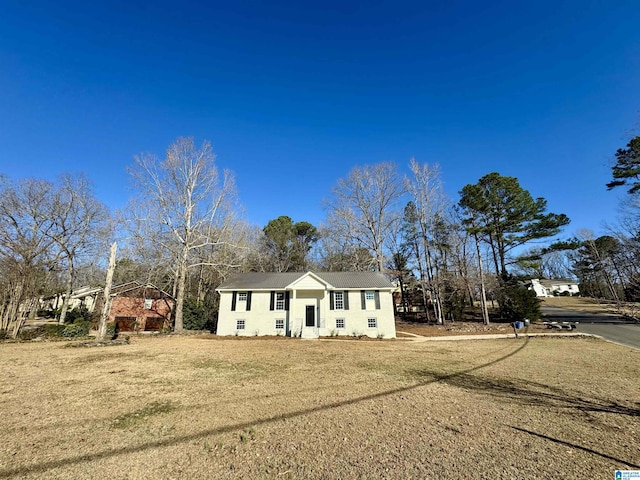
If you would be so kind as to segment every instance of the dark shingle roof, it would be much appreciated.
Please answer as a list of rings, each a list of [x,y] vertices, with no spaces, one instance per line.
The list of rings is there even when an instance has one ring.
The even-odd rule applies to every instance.
[[[285,289],[290,284],[307,274],[302,272],[294,273],[272,273],[250,272],[252,273],[237,274],[232,276],[217,289],[222,290],[236,290],[240,289],[255,290],[266,289],[264,290],[279,289]],[[383,274],[376,272],[310,272],[323,280],[336,289],[381,289],[394,288],[390,282]]]
[[[551,287],[557,285],[576,285],[579,283],[575,281],[568,279],[541,279],[539,280],[542,285],[546,287]]]

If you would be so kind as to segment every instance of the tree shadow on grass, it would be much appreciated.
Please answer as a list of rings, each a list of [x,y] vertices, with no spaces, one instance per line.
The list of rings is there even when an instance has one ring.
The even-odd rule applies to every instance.
[[[592,449],[568,442],[542,434],[518,427],[511,426],[512,429],[524,433],[572,448],[584,451],[613,461],[619,464],[623,464],[635,469],[640,469],[640,466],[618,458],[596,451]]]
[[[34,473],[46,472],[52,469],[108,458],[160,448],[203,439],[213,435],[217,435],[274,423],[319,412],[326,411],[414,390],[430,384],[446,381],[451,385],[483,391],[502,396],[524,399],[528,402],[537,402],[541,401],[554,402],[560,401],[569,402],[558,389],[549,393],[532,392],[520,384],[509,385],[504,383],[489,381],[470,374],[476,371],[500,363],[517,354],[528,345],[528,337],[522,344],[510,352],[496,359],[460,372],[444,375],[440,373],[421,369],[412,372],[419,381],[411,385],[335,402],[311,408],[299,410],[261,419],[208,429],[196,433],[148,442],[135,446],[127,445],[98,452],[83,454],[36,464],[0,470],[0,478],[6,478]],[[584,408],[590,408],[595,411],[601,411],[629,415],[638,415],[638,410],[619,405],[595,401],[587,401],[580,404]],[[630,465],[631,464],[579,446],[574,447]]]
[[[640,404],[631,405],[596,397],[587,398],[560,388],[528,380],[497,378],[473,375],[470,371],[449,374],[445,374],[432,370],[421,368],[410,371],[413,376],[439,382],[446,381],[449,385],[499,398],[518,405],[552,407],[559,409],[575,410],[583,412],[596,412],[630,416],[640,416]]]
[[[77,455],[61,459],[13,468],[0,470],[0,478],[7,478],[36,472],[41,473],[53,469],[113,457],[120,455],[141,452],[156,448],[160,448],[203,439],[213,435],[217,435],[278,422],[319,412],[326,411],[414,390],[430,384],[436,383],[441,380],[436,378],[422,381],[411,385],[335,402],[311,408],[299,410],[261,419],[215,428],[207,429],[196,433],[148,442],[135,446],[126,445],[122,447],[109,449],[98,452]],[[528,345],[528,338],[522,344],[512,351],[496,359],[453,375],[466,374],[479,370],[504,361],[518,353]]]
[[[528,406],[543,407],[588,413],[592,412],[635,417],[640,416],[640,402],[626,404],[597,397],[586,398],[580,395],[561,388],[527,380],[523,380],[485,377],[473,374],[473,369],[457,373],[445,374],[436,371],[423,368],[411,369],[411,375],[418,378],[428,379],[427,382],[445,382],[449,385],[498,398],[512,404]],[[580,450],[635,468],[640,467],[628,461],[613,457],[595,450],[518,427],[510,426],[515,430],[573,448]]]

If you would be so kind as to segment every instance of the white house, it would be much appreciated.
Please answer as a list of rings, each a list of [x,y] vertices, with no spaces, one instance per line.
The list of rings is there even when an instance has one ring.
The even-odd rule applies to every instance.
[[[96,301],[98,296],[104,289],[101,287],[93,287],[85,286],[72,291],[69,301],[69,310],[84,307],[90,312],[94,311]],[[62,306],[66,293],[58,293],[52,296],[39,299],[39,309],[55,311]]]
[[[530,288],[534,290],[537,297],[550,297],[563,294],[565,293],[572,296],[579,294],[579,288],[577,282],[567,279],[532,279]]]
[[[234,275],[216,290],[221,295],[217,331],[217,335],[283,335],[307,338],[335,335],[365,335],[371,337],[394,338],[396,334],[392,295],[393,285],[384,275],[374,272],[309,272],[305,273],[248,273]]]

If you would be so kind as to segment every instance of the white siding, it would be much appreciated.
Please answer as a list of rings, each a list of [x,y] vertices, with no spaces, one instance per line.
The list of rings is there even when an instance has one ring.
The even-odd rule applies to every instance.
[[[273,335],[284,333],[275,329],[275,319],[280,318],[285,319],[285,334],[293,336],[300,334],[305,321],[306,305],[314,305],[316,314],[316,323],[319,335],[328,336],[332,334],[345,335],[363,335],[374,337],[394,338],[396,335],[392,296],[389,290],[379,290],[380,308],[375,310],[375,301],[366,301],[366,310],[362,310],[360,290],[348,291],[349,299],[349,310],[330,310],[329,292],[322,290],[306,290],[290,292],[290,311],[270,311],[270,291],[252,291],[251,311],[231,311],[232,292],[227,291],[221,292],[217,334],[222,336],[227,335]],[[337,331],[334,324],[337,318],[344,318],[345,328]],[[236,331],[236,320],[245,320],[245,331]],[[368,328],[368,318],[376,318],[377,328]],[[237,308],[240,302],[236,302]]]

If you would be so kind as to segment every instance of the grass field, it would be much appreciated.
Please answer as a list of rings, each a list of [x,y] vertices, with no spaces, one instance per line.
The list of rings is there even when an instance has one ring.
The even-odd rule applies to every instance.
[[[619,314],[625,314],[637,318],[640,311],[640,303],[622,302],[618,304],[612,301],[601,300],[585,297],[548,297],[542,299],[542,306],[560,307],[572,310],[590,313]]]
[[[543,338],[427,343],[404,341],[303,341],[296,339],[225,339],[169,336],[165,337],[135,337],[131,344],[98,348],[65,348],[65,341],[0,344],[0,478],[197,478],[341,479],[392,478],[612,478],[615,468],[640,469],[640,387],[640,351],[586,338]]]

